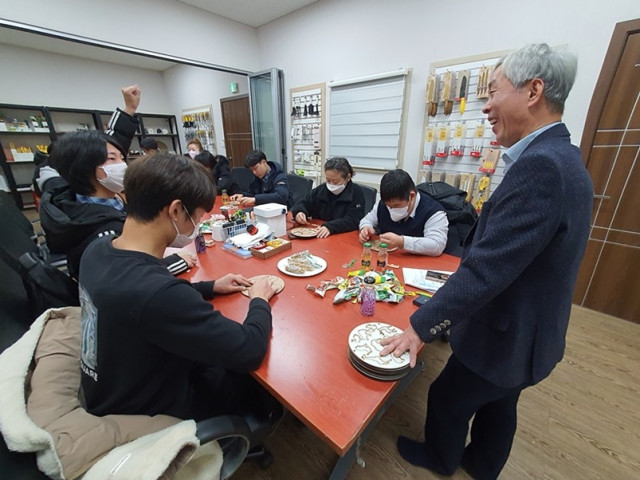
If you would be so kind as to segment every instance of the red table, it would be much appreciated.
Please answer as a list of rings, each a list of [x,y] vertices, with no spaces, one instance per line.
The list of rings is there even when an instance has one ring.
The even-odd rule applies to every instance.
[[[228,273],[239,273],[249,277],[260,274],[272,274],[284,277],[286,284],[284,290],[272,299],[273,331],[269,350],[265,359],[254,375],[288,410],[294,414],[341,456],[331,478],[343,478],[357,456],[357,448],[393,400],[421,370],[418,366],[404,379],[394,382],[377,381],[361,375],[350,363],[347,354],[348,335],[354,327],[365,322],[380,321],[405,329],[408,325],[409,317],[416,308],[408,297],[400,304],[377,303],[374,317],[363,317],[359,311],[359,305],[348,302],[336,305],[332,303],[336,290],[329,290],[323,299],[304,288],[309,284],[317,287],[321,281],[338,276],[346,277],[347,272],[358,268],[362,248],[356,231],[332,236],[325,239],[294,239],[291,249],[264,260],[256,258],[242,259],[223,249],[220,241],[199,256],[199,266],[183,275],[193,281],[214,279]],[[326,260],[328,265],[325,271],[313,277],[294,277],[283,274],[277,268],[278,261],[304,249]],[[452,256],[429,257],[391,251],[388,262],[401,266],[394,269],[399,280],[403,282],[402,267],[424,268],[455,271],[460,259]],[[240,294],[216,296],[212,304],[229,318],[242,322],[246,316],[249,299]],[[356,263],[350,269],[342,266],[354,259]]]

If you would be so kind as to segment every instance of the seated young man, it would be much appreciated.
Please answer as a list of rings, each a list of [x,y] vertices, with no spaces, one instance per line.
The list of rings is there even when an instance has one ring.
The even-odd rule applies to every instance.
[[[249,169],[255,177],[254,181],[250,184],[248,192],[232,195],[231,200],[240,202],[241,207],[250,207],[270,203],[275,203],[286,205],[289,209],[293,204],[293,198],[288,183],[286,174],[280,165],[267,160],[265,153],[259,150],[252,150],[246,157],[244,166]]]
[[[88,246],[81,260],[79,281],[82,312],[82,384],[88,412],[99,416],[110,414],[164,414],[183,419],[199,419],[226,413],[269,413],[261,409],[274,401],[248,373],[260,365],[266,353],[271,332],[271,310],[268,302],[275,292],[268,280],[257,281],[253,284],[241,275],[227,274],[215,281],[192,283],[172,276],[160,261],[167,246],[181,247],[192,241],[197,232],[197,221],[214,206],[215,187],[211,178],[202,166],[183,156],[159,153],[153,156],[145,156],[132,162],[124,176],[128,200],[128,214],[120,237],[107,236],[97,239]],[[242,324],[225,317],[208,302],[214,295],[239,292],[248,289],[250,300],[247,316]]]
[[[50,166],[40,170],[42,194],[40,209],[41,224],[46,235],[48,245],[53,253],[63,253],[67,255],[67,262],[70,275],[77,279],[80,259],[87,245],[100,236],[107,234],[120,234],[126,215],[123,188],[123,178],[127,165],[124,160],[130,144],[138,126],[138,121],[133,117],[140,100],[140,89],[136,86],[122,88],[125,104],[125,110],[118,109],[111,118],[107,132],[91,131],[80,131],[65,134],[56,144],[49,160]],[[196,263],[192,253],[168,256],[164,264],[175,274],[180,273]]]
[[[417,190],[414,182],[408,173],[400,169],[387,172],[382,178],[380,185],[380,201],[376,202],[372,210],[361,220],[359,225],[360,231],[359,237],[362,242],[370,241],[373,235],[380,233],[380,243],[386,243],[389,249],[396,248],[419,254],[437,256],[442,253],[447,244],[448,222],[445,211],[439,202],[426,195],[421,195]]]

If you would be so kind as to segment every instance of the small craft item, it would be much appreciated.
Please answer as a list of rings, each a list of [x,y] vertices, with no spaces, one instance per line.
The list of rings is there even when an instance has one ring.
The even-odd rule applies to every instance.
[[[278,276],[274,275],[257,275],[248,279],[253,283],[263,277],[267,277],[271,286],[275,289],[275,293],[278,294],[284,289],[285,283],[284,279]],[[249,288],[241,292],[244,296],[249,297]]]
[[[453,87],[454,89],[453,80],[453,72],[448,71],[443,74],[442,98],[444,106],[444,111],[442,112],[446,115],[451,115],[453,108]]]
[[[359,325],[352,330],[348,337],[348,358],[353,367],[364,375],[377,380],[392,381],[403,377],[411,371],[409,351],[398,357],[392,354],[379,356],[384,347],[379,343],[384,339],[400,334],[402,330],[395,326],[380,322],[370,322]]]
[[[427,104],[427,112],[429,116],[435,117],[437,113],[438,95],[438,87],[439,79],[438,75],[434,74],[430,74],[427,78],[426,102]]]
[[[463,70],[458,73],[458,92],[456,100],[460,102],[460,115],[464,114],[466,107],[466,102],[469,82],[470,70]]]
[[[376,252],[379,251],[379,246],[381,242],[380,239],[376,239],[371,241],[371,250]],[[397,250],[399,248],[397,247],[390,247],[392,248],[387,248],[387,252],[392,252]]]
[[[320,227],[314,224],[310,224],[302,227],[295,227],[290,230],[290,234],[296,237],[301,238],[314,238],[318,235]]]
[[[278,262],[277,267],[281,272],[291,276],[306,277],[316,275],[325,270],[327,266],[327,262],[322,258],[312,255],[307,249],[282,259]]]

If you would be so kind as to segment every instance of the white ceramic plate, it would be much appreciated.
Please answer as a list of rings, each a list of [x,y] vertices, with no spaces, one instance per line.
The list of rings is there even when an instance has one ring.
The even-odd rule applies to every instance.
[[[319,257],[311,255],[314,263],[319,265],[319,267],[313,270],[308,271],[303,273],[296,273],[286,270],[290,257],[282,258],[277,264],[277,268],[284,274],[296,277],[308,277],[316,275],[324,271],[327,266],[327,262],[323,259]]]
[[[401,369],[409,364],[410,358],[409,352],[406,352],[398,358],[391,354],[383,357],[378,354],[383,348],[380,342],[382,339],[393,336],[402,332],[402,330],[395,326],[380,322],[369,322],[358,326],[353,329],[349,335],[348,340],[350,352],[362,362],[376,369],[384,371]]]

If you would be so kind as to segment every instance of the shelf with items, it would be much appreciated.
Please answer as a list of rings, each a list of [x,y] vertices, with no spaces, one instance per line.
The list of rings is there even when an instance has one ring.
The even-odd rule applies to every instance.
[[[181,119],[186,141],[187,142],[193,138],[198,138],[204,149],[215,155],[217,154],[217,146],[213,118],[213,110],[211,105],[197,107],[183,108]]]
[[[82,131],[95,130],[100,128],[100,124],[96,112],[92,110],[76,109],[69,109],[53,107],[46,107],[52,129],[56,136],[76,131]]]
[[[51,123],[47,110],[44,106],[34,106],[7,104],[0,104],[0,165],[4,179],[17,206],[22,209],[35,205],[33,194],[31,190],[32,177],[35,168],[34,155],[38,149],[45,150],[55,137],[55,133],[50,128]]]
[[[325,94],[326,88],[324,83],[321,83],[290,89],[291,141],[292,163],[292,173],[311,178],[316,186],[322,182],[324,177],[324,165],[325,157],[324,153],[325,107],[326,96]]]
[[[151,137],[155,139],[161,152],[181,154],[182,150],[180,144],[179,137],[177,133],[177,128],[176,117],[172,115],[150,114],[136,114],[139,121],[141,134],[132,144],[132,151],[137,140],[138,151],[140,150],[139,141],[143,138]]]

